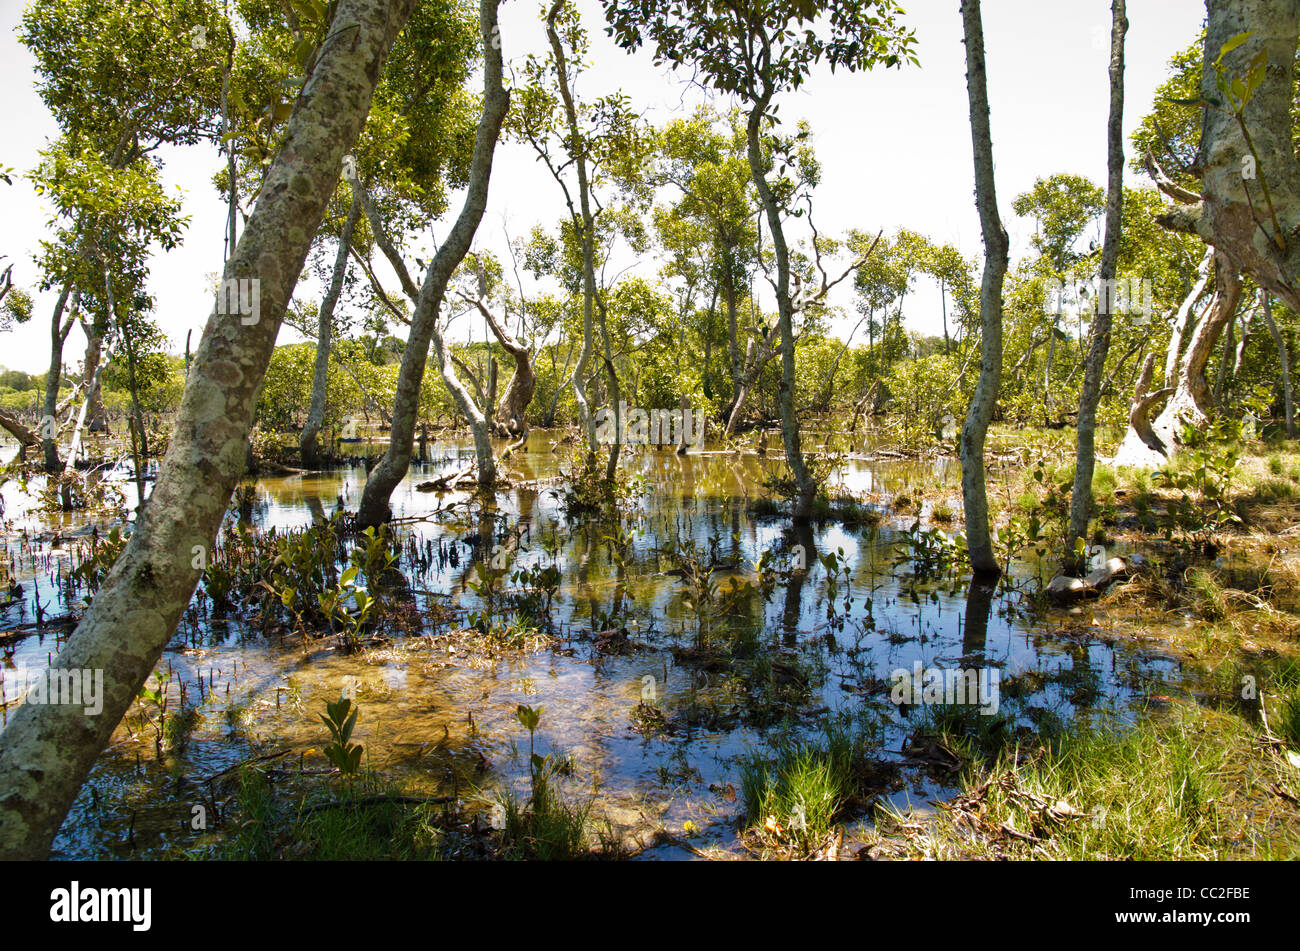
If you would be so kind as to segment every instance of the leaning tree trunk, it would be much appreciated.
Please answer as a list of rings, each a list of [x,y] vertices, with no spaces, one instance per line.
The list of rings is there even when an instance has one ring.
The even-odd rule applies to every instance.
[[[502,58],[497,17],[498,0],[480,0],[480,23],[485,59],[485,93],[475,143],[465,200],[457,220],[426,271],[411,320],[411,327],[397,382],[388,450],[369,475],[355,519],[361,527],[376,526],[390,519],[389,501],[393,491],[409,470],[420,395],[430,343],[433,338],[447,284],[468,251],[485,209],[495,146],[509,106],[509,94],[502,84]],[[392,261],[391,245],[385,251]]]
[[[1241,291],[1240,277],[1222,255],[1215,255],[1216,289],[1204,315],[1196,325],[1185,351],[1179,359],[1174,380],[1165,382],[1172,395],[1148,432],[1132,423],[1113,460],[1113,464],[1149,469],[1163,465],[1177,449],[1185,426],[1201,427],[1213,409],[1213,398],[1205,373],[1205,368],[1224,329],[1236,311]],[[1200,295],[1200,283],[1182,304],[1186,307]]]
[[[37,444],[41,441],[39,436],[24,424],[15,416],[0,409],[0,427],[9,432],[19,443],[21,448],[25,450]]]
[[[1115,293],[1115,278],[1120,247],[1123,177],[1124,42],[1128,24],[1125,13],[1125,0],[1112,0],[1111,56],[1109,69],[1110,101],[1108,128],[1108,178],[1103,247],[1099,271],[1100,292],[1091,330],[1091,341],[1081,390],[1077,428],[1076,468],[1063,559],[1064,570],[1080,573],[1085,561],[1076,553],[1076,540],[1085,538],[1093,504],[1092,484],[1095,465],[1095,428],[1100,389],[1110,342]]]
[[[354,190],[350,208],[341,232],[330,284],[320,306],[318,317],[318,333],[312,391],[307,419],[300,437],[300,454],[304,467],[315,469],[320,466],[317,438],[323,424],[328,384],[328,374],[333,316],[346,274],[348,255],[354,230],[361,213],[360,195]]]
[[[800,443],[799,422],[794,406],[795,350],[793,327],[793,303],[790,293],[790,265],[780,208],[766,178],[760,145],[761,125],[771,98],[769,93],[754,103],[749,113],[747,127],[747,153],[753,181],[767,218],[777,269],[776,289],[782,370],[779,392],[779,404],[782,434],[787,462],[795,483],[795,496],[792,517],[801,522],[810,516],[818,487],[804,459]],[[733,416],[739,409],[739,400]]]
[[[751,338],[747,345],[745,359],[745,369],[740,376],[736,395],[727,415],[727,421],[724,431],[724,440],[730,438],[742,411],[751,389],[772,357],[778,352],[775,348],[776,338],[780,331],[779,326],[774,326],[766,337],[759,340]]]
[[[499,343],[513,358],[515,369],[496,407],[492,427],[499,436],[522,437],[528,433],[527,411],[535,392],[537,380],[530,349],[508,333],[486,305],[480,300],[475,302],[476,307],[485,319]]]
[[[158,661],[191,597],[224,515],[235,482],[241,474],[256,402],[287,304],[339,174],[342,157],[353,144],[365,120],[384,59],[417,0],[340,0],[319,58],[296,103],[281,150],[272,163],[238,246],[224,269],[223,280],[254,281],[259,318],[249,324],[241,313],[211,313],[197,352],[169,448],[152,495],[128,544],[54,664],[57,669],[104,671],[102,713],[89,717],[81,707],[64,704],[22,704],[11,717],[0,744],[0,859],[43,858],[78,791],[112,733]]]
[[[1009,257],[1009,240],[997,210],[980,0],[963,0],[961,7],[968,69],[967,79],[976,186],[976,199],[985,250],[980,300],[981,314],[981,370],[962,433],[960,448],[965,523],[971,566],[976,576],[1000,574],[990,535],[984,464],[984,443],[999,389],[1002,364],[1002,288]]]
[[[80,302],[80,290],[72,290],[71,284],[65,284],[56,302],[51,321],[51,351],[50,366],[46,376],[42,418],[39,429],[41,437],[46,471],[52,473],[62,472],[62,464],[58,454],[57,435],[58,392],[61,379],[63,347],[73,324],[76,320]],[[63,316],[68,307],[70,293],[71,297],[71,311],[65,321]]]

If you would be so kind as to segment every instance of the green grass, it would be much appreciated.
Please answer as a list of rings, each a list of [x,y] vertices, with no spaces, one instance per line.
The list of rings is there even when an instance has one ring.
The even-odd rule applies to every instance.
[[[165,715],[163,720],[162,739],[164,748],[170,750],[179,750],[184,748],[194,730],[202,719],[202,714],[198,706],[190,705]]]
[[[1273,503],[1292,500],[1300,496],[1300,491],[1294,483],[1286,479],[1269,477],[1258,480],[1246,497],[1252,501],[1262,503]]]
[[[1028,516],[1038,514],[1043,504],[1040,490],[1026,489],[1016,499],[1014,503],[1015,508],[1021,513]]]
[[[433,805],[372,801],[376,798],[396,792],[372,773],[359,774],[355,779],[309,796],[305,801],[277,795],[260,770],[248,769],[241,771],[236,814],[230,824],[238,831],[219,845],[219,858],[237,860],[404,860],[437,859],[444,856],[444,835],[437,822],[438,808]]]
[[[1283,688],[1283,692],[1278,696],[1274,721],[1270,725],[1274,733],[1287,744],[1290,749],[1300,751],[1300,687],[1293,685],[1288,688]]]
[[[1154,499],[1150,474],[1147,470],[1128,467],[1122,467],[1117,474],[1121,487],[1131,496],[1134,506],[1140,510],[1148,509]]]
[[[1187,576],[1189,600],[1196,614],[1207,621],[1218,621],[1227,617],[1230,611],[1230,606],[1225,592],[1212,571],[1200,567],[1190,571]]]
[[[769,752],[754,751],[740,760],[741,790],[746,826],[803,852],[814,849],[824,842],[856,791],[856,778],[864,762],[869,742],[867,734],[854,729],[852,724],[829,722],[820,741],[813,742],[782,736],[774,741]]]
[[[1079,725],[1050,744],[1032,749],[1003,749],[993,760],[975,760],[962,777],[962,794],[954,800],[955,809],[941,811],[924,836],[908,836],[898,848],[930,857],[1037,858],[1085,860],[1193,860],[1235,858],[1279,858],[1300,856],[1300,814],[1271,788],[1276,785],[1298,787],[1294,769],[1275,752],[1259,747],[1256,729],[1240,717],[1181,703],[1164,714],[1146,716],[1136,724]],[[880,829],[901,817],[882,808]]]
[[[589,826],[591,803],[573,804],[565,801],[553,788],[546,767],[542,767],[534,781],[532,795],[526,804],[509,790],[500,798],[504,814],[503,847],[506,858],[548,861],[571,860],[588,855]]]
[[[1106,465],[1097,465],[1094,471],[1092,487],[1095,496],[1105,499],[1111,499],[1118,485],[1118,478],[1114,469]]]
[[[996,715],[984,715],[978,705],[941,704],[925,707],[925,721],[920,731],[935,736],[941,736],[951,743],[957,744],[953,748],[969,755],[984,756],[994,755],[1003,748],[1014,730],[1014,722],[1003,709]],[[1040,725],[1039,734],[1044,735]],[[1008,695],[1007,700],[1015,699]]]
[[[837,495],[833,496],[819,495],[814,499],[812,516],[819,521],[837,521],[845,525],[877,525],[881,520],[880,512],[861,500],[849,495]],[[755,514],[773,514],[768,512],[755,512]]]

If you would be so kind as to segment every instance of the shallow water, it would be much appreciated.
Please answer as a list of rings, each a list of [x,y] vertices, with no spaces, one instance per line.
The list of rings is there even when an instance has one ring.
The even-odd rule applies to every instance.
[[[1053,716],[1067,722],[1109,714],[1127,715],[1143,697],[1182,676],[1176,661],[1134,644],[1056,635],[1061,619],[1036,615],[1022,589],[1038,567],[1020,563],[991,598],[970,598],[962,578],[916,579],[904,521],[849,528],[831,521],[795,533],[784,517],[751,514],[750,505],[776,455],[690,454],[644,449],[624,464],[645,480],[640,505],[623,523],[624,542],[615,544],[610,525],[566,521],[554,490],[569,447],[552,448],[558,434],[538,431],[506,467],[514,487],[499,494],[499,516],[486,524],[461,503],[467,494],[418,492],[414,486],[473,457],[469,443],[437,442],[393,495],[399,542],[409,551],[456,552],[456,562],[404,567],[413,607],[478,610],[482,605],[465,584],[475,552],[500,544],[514,567],[554,563],[563,573],[553,612],[560,641],[555,648],[490,658],[406,635],[358,656],[335,651],[333,637],[309,643],[265,636],[246,620],[215,618],[199,594],[162,660],[172,706],[198,704],[199,716],[186,744],[159,759],[138,704],[118,729],[54,844],[57,857],[150,855],[195,845],[194,807],[222,809],[202,781],[251,756],[283,751],[284,770],[323,768],[327,735],[316,714],[347,688],[362,708],[354,740],[365,744],[368,763],[424,793],[475,793],[488,817],[496,789],[526,790],[528,736],[514,716],[518,703],[545,707],[537,735],[538,753],[573,758],[566,792],[595,799],[596,815],[643,834],[659,823],[677,832],[688,819],[702,830],[694,844],[735,848],[737,760],[781,728],[816,735],[822,714],[849,716],[880,731],[886,756],[901,760],[904,741],[926,717],[924,708],[900,708],[890,701],[890,674],[913,667],[996,668],[1001,678],[1000,711],[1026,732]],[[722,586],[755,580],[754,563],[765,550],[784,568],[804,546],[809,570],[763,596],[740,598],[738,612],[715,623],[719,634],[753,641],[750,660],[721,665],[688,653],[697,631],[685,584],[659,549],[686,541],[702,547],[721,566],[712,576]],[[25,591],[0,614],[0,633],[34,623],[39,602],[51,618],[75,607],[63,578],[81,556],[78,519],[44,519],[25,508],[26,496],[6,485],[9,549]],[[246,517],[261,528],[302,528],[342,507],[354,510],[366,477],[362,467],[317,474],[259,479]],[[949,459],[877,460],[849,459],[839,477],[843,489],[872,499],[925,484],[959,497],[957,466]],[[13,638],[4,647],[9,672],[44,666],[67,628]],[[890,798],[922,806],[944,792],[930,780],[910,778]],[[663,717],[667,730],[645,737],[632,728],[644,697]],[[640,647],[627,654],[604,654],[595,635],[619,627]],[[816,556],[842,551],[845,565],[831,599],[830,571]],[[686,857],[686,851],[667,846],[644,851],[644,858]],[[461,626],[457,619],[426,634]]]

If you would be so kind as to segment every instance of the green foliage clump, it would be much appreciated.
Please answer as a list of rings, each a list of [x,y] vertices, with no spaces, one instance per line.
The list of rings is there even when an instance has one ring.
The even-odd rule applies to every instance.
[[[776,739],[768,752],[756,751],[745,756],[740,761],[742,801],[744,805],[746,826],[762,839],[783,844],[805,853],[824,844],[835,822],[839,821],[856,793],[858,777],[866,763],[869,737],[849,724],[832,720],[826,726],[820,742],[798,740],[788,735]]]

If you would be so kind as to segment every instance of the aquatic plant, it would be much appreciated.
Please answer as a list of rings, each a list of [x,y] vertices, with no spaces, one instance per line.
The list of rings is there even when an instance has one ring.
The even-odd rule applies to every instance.
[[[503,819],[502,839],[506,857],[542,860],[569,860],[584,854],[591,803],[570,805],[552,789],[551,779],[556,771],[551,755],[539,756],[535,750],[535,736],[544,708],[518,704],[515,717],[529,732],[529,759],[531,794],[525,805],[510,790],[503,793],[500,801]]]
[[[643,488],[642,479],[628,474],[620,468],[616,470],[613,478],[608,478],[604,462],[580,447],[574,451],[566,469],[561,470],[563,478],[559,487],[549,490],[555,494],[566,517],[593,516],[612,518],[629,509]]]
[[[370,621],[376,602],[366,589],[359,586],[356,582],[359,570],[355,563],[344,570],[335,585],[317,596],[321,609],[332,629],[336,623],[340,625],[344,646],[351,652],[359,647],[361,636]],[[353,608],[348,610],[347,601],[352,600]]]
[[[329,761],[344,775],[349,776],[357,772],[363,752],[363,746],[349,742],[359,714],[359,707],[354,707],[352,701],[342,694],[334,703],[326,702],[326,714],[318,715],[329,731],[333,741],[322,749]]]
[[[906,549],[895,559],[895,566],[910,565],[912,580],[919,581],[936,579],[963,565],[968,557],[964,538],[961,534],[951,535],[939,528],[922,528],[918,518],[907,528],[902,531],[900,538]]]
[[[852,568],[842,548],[818,554],[818,559],[824,571],[826,580],[826,616],[833,631],[842,631],[852,608]],[[837,601],[841,585],[845,591],[842,605]]]
[[[119,527],[114,526],[105,537],[101,538],[96,530],[92,530],[90,552],[89,556],[73,570],[72,577],[84,584],[88,592],[93,595],[100,587],[125,546],[126,540]]]
[[[514,594],[514,603],[521,613],[538,625],[549,628],[552,623],[551,613],[554,597],[559,587],[562,577],[560,569],[554,564],[543,566],[539,564],[517,568],[511,575],[511,581],[519,588]]]
[[[167,736],[166,726],[169,700],[168,691],[168,684],[172,676],[170,671],[165,674],[156,670],[153,675],[153,688],[147,682],[141,689],[138,695],[141,704],[151,711],[144,714],[144,719],[154,731],[156,754],[161,757]]]

